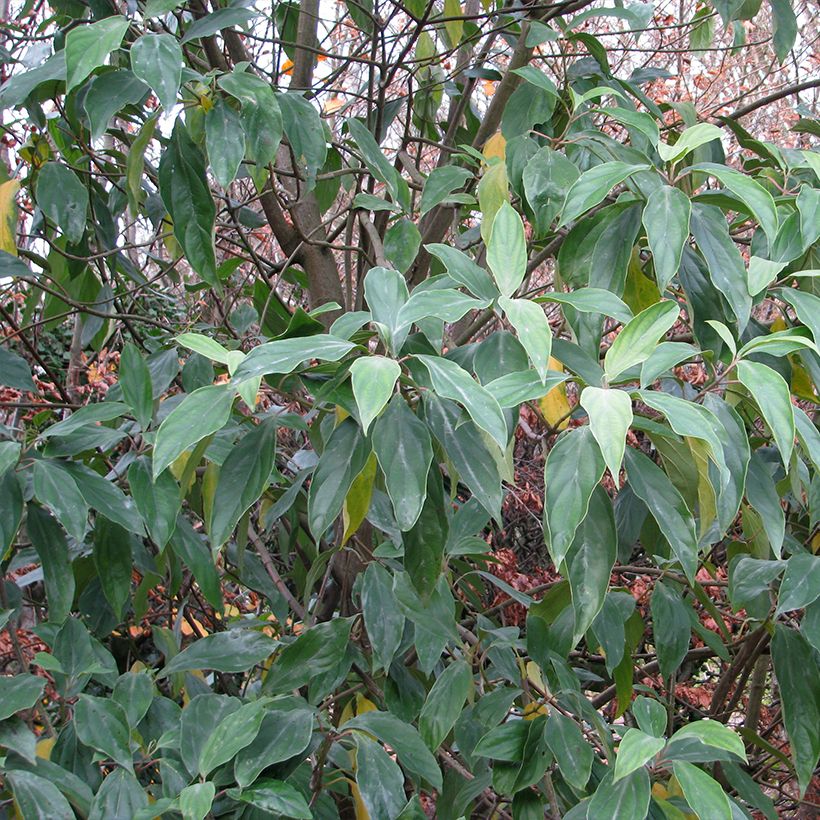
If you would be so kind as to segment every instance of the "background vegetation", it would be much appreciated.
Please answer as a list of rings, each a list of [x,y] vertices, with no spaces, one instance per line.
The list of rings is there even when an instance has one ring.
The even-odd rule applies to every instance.
[[[28,818],[552,818],[815,817],[820,799],[815,770],[820,752],[820,435],[815,420],[820,367],[820,174],[816,8],[802,0],[504,3],[481,0],[305,0],[274,5],[170,0],[4,2],[0,206],[0,410],[0,815]]]

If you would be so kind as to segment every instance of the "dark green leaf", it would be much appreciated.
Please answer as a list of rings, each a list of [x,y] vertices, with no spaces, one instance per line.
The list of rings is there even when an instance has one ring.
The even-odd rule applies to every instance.
[[[173,658],[160,673],[161,678],[177,672],[208,669],[223,672],[243,672],[266,659],[272,654],[277,644],[273,639],[259,632],[247,629],[236,628],[199,639]]]

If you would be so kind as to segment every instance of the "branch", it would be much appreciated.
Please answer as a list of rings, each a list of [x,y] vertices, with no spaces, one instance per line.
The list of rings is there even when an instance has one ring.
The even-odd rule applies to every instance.
[[[726,116],[725,119],[736,120],[751,113],[760,108],[784,98],[814,88],[820,88],[820,78],[790,85],[739,108]]]

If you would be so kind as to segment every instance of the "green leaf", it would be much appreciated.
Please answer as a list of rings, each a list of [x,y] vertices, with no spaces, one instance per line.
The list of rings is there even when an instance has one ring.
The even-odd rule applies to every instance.
[[[588,413],[592,433],[599,446],[610,473],[617,484],[626,443],[626,436],[633,420],[632,403],[629,394],[621,390],[603,389],[587,385],[583,390],[580,397],[580,404]]]
[[[548,547],[555,566],[561,565],[574,540],[576,531],[586,516],[593,491],[603,477],[605,462],[598,445],[589,426],[566,431],[558,438],[549,453],[545,466],[544,534],[548,541]]]
[[[544,145],[531,157],[524,169],[522,178],[526,198],[534,214],[537,233],[541,236],[545,235],[563,205],[567,192],[580,175],[575,165],[561,153]]]
[[[624,735],[618,748],[613,777],[614,783],[648,763],[665,746],[665,740],[660,737],[655,737],[637,729],[631,728]]]
[[[683,738],[695,738],[703,744],[728,751],[738,756],[741,760],[746,761],[746,755],[744,743],[740,736],[730,728],[715,720],[704,719],[692,722],[675,732],[670,741]]]
[[[475,310],[487,307],[491,301],[475,299],[451,288],[444,288],[432,290],[422,290],[418,287],[399,311],[397,322],[399,328],[403,329],[425,318],[438,318],[447,322],[456,322],[471,310]]]
[[[689,230],[691,211],[691,204],[688,196],[678,188],[665,185],[655,189],[650,195],[644,209],[642,218],[653,259],[655,274],[659,290],[663,292],[677,273],[681,260],[683,248],[689,237]]]
[[[759,223],[771,246],[775,241],[779,226],[777,211],[773,197],[762,185],[749,176],[731,168],[714,163],[700,163],[691,170],[704,171],[718,179],[722,184],[739,198],[747,206]]]
[[[481,434],[476,425],[469,421],[461,423],[461,412],[457,405],[427,393],[424,397],[425,420],[457,472],[459,481],[468,487],[476,499],[490,516],[499,521],[503,497],[498,465],[481,438]]]
[[[409,299],[409,294],[406,281],[399,272],[389,268],[375,267],[366,272],[364,283],[365,298],[372,315],[373,322],[391,353],[398,355],[408,334],[410,326],[400,318],[402,309]]]
[[[414,222],[407,218],[401,218],[392,224],[385,233],[383,244],[384,253],[387,260],[402,274],[406,273],[415,259],[421,243],[421,235]]]
[[[176,104],[182,74],[183,52],[176,38],[170,34],[145,34],[137,39],[130,48],[131,70],[153,90],[164,110],[168,113]]]
[[[22,447],[19,442],[11,441],[2,441],[0,444],[0,478],[18,462]]]
[[[202,535],[194,530],[188,519],[180,514],[170,542],[173,548],[173,552],[190,568],[197,583],[206,600],[218,611],[223,611],[222,581],[215,565],[215,557]]]
[[[356,779],[362,802],[369,816],[394,820],[398,817],[406,801],[404,790],[404,778],[398,766],[382,747],[365,736],[359,734],[356,738]]]
[[[236,628],[203,637],[185,649],[168,662],[158,677],[166,677],[177,672],[208,669],[221,672],[244,672],[268,658],[273,652],[277,644],[275,640],[261,633],[248,629]]]
[[[513,295],[521,284],[526,274],[527,264],[527,250],[522,219],[506,200],[498,210],[492,224],[492,230],[487,249],[487,262],[492,272],[499,290],[503,296],[509,297]]]
[[[80,741],[114,761],[133,775],[133,765],[129,739],[130,735],[126,713],[121,706],[112,700],[83,694],[75,705],[73,725]]]
[[[441,244],[430,244],[423,247],[443,264],[449,276],[465,287],[478,298],[482,299],[493,300],[498,296],[498,292],[489,274],[464,253],[453,247]]]
[[[243,8],[235,7],[218,9],[195,20],[187,29],[181,42],[184,44],[200,38],[206,38],[218,33],[224,29],[247,23],[254,15],[253,11]]]
[[[292,152],[298,165],[303,166],[308,178],[308,189],[312,188],[315,175],[324,166],[327,155],[327,143],[323,123],[313,105],[299,93],[289,92],[275,96],[280,108],[284,131],[288,138]],[[403,184],[406,189],[406,184],[401,181],[399,187]]]
[[[128,719],[129,725],[133,728],[138,725],[149,709],[156,693],[152,679],[146,671],[124,673],[118,679],[112,691],[112,699],[121,705],[125,711]]]
[[[438,677],[429,692],[419,717],[419,730],[422,738],[431,751],[437,750],[455,724],[461,712],[472,685],[472,673],[469,665],[463,661],[454,661]]]
[[[313,815],[303,795],[293,786],[285,782],[271,779],[260,779],[252,786],[241,790],[235,789],[228,790],[227,795],[233,799],[246,803],[265,813],[269,816],[295,818],[299,820],[311,820]]]
[[[526,299],[513,299],[502,296],[499,300],[499,305],[505,312],[507,319],[514,328],[521,343],[525,348],[532,363],[542,380],[546,379],[551,351],[552,343],[552,334],[549,323],[544,312],[540,306],[533,301]]]
[[[27,526],[28,534],[42,564],[48,607],[49,622],[57,624],[62,623],[69,615],[73,601],[75,589],[75,583],[68,546],[64,535],[54,518],[41,508],[29,504],[27,515]]]
[[[610,161],[593,167],[583,173],[573,184],[567,193],[558,227],[564,226],[575,220],[587,211],[602,201],[613,187],[620,184],[637,172],[643,170],[647,166],[631,164],[619,161]]]
[[[133,411],[134,415],[144,432],[149,428],[153,413],[153,393],[150,375],[147,365],[135,346],[131,343],[126,343],[121,353],[119,372],[120,376],[119,381],[123,392],[123,396]]]
[[[345,419],[336,428],[328,439],[313,475],[308,495],[308,518],[311,531],[316,538],[321,538],[340,514],[352,482],[364,468],[370,454],[370,448],[359,427],[352,419]]]
[[[173,223],[174,235],[179,242],[191,267],[210,286],[218,289],[220,284],[217,272],[213,238],[216,211],[205,171],[205,161],[202,153],[191,138],[180,117],[175,124],[169,144],[160,161],[158,174],[160,193],[164,204]]]
[[[95,522],[93,556],[104,595],[117,618],[122,617],[124,607],[130,596],[132,563],[131,538],[122,527],[99,516]]]
[[[662,675],[666,678],[670,677],[679,667],[689,648],[691,626],[688,610],[679,592],[666,582],[658,581],[655,585],[651,599],[651,609],[654,634],[659,665]]]
[[[685,761],[673,761],[673,770],[689,806],[697,813],[698,817],[719,820],[731,820],[733,813],[727,796],[720,784],[698,767]]]
[[[198,765],[199,774],[204,777],[221,765],[233,759],[239,751],[247,746],[256,738],[261,726],[267,704],[267,700],[259,700],[244,705],[239,709],[226,716],[215,726],[201,750]]]
[[[665,735],[668,719],[666,708],[659,701],[649,697],[639,696],[633,702],[631,708],[639,726],[642,731],[659,739]]]
[[[204,820],[210,811],[216,792],[216,788],[213,782],[209,781],[190,785],[186,787],[180,792],[178,800],[179,809],[183,816],[183,820]]]
[[[119,47],[129,26],[129,21],[122,16],[114,15],[88,25],[80,25],[69,31],[65,38],[66,68],[66,93],[82,83],[94,69],[102,65],[110,53]]]
[[[372,440],[373,448],[385,478],[387,492],[391,500],[397,523],[403,532],[411,529],[420,515],[426,495],[427,476],[433,455],[430,435],[425,424],[412,412],[404,399],[398,395],[393,398],[384,414],[378,419],[373,429]]]
[[[228,420],[235,395],[230,385],[207,385],[186,396],[164,419],[157,432],[153,450],[152,477],[156,481],[157,477],[184,452],[195,445],[204,438],[222,428]]]
[[[46,682],[45,678],[39,676],[27,674],[9,675],[0,676],[0,720],[4,720],[24,709],[31,709],[37,702],[41,696]]]
[[[545,727],[544,737],[558,764],[559,770],[566,781],[578,790],[584,790],[589,779],[595,755],[591,746],[585,739],[578,724],[570,718],[555,710],[551,712]]]
[[[308,359],[314,358],[326,361],[337,361],[356,346],[354,343],[326,334],[321,334],[307,338],[293,338],[279,340],[260,345],[250,351],[234,372],[233,377],[234,382],[238,383],[263,375],[288,373],[298,368],[301,363]]]
[[[782,288],[776,293],[793,307],[798,318],[811,332],[816,343],[820,346],[820,297],[794,288]]]
[[[439,792],[442,787],[442,775],[435,758],[423,741],[419,733],[414,727],[388,712],[376,711],[368,711],[349,720],[344,725],[344,729],[361,729],[373,735],[396,752],[400,761],[405,768],[429,782]]]
[[[123,769],[118,768],[106,776],[95,797],[87,820],[108,820],[115,817],[128,817],[132,818],[141,810],[148,806],[148,797],[146,792],[133,774]]]
[[[738,324],[739,333],[744,330],[749,320],[751,305],[745,266],[736,245],[730,236],[727,221],[721,210],[715,206],[695,202],[692,207],[691,222],[691,230],[696,242],[706,261],[712,283],[726,298]]]
[[[649,807],[651,792],[649,775],[645,768],[641,767],[614,783],[612,772],[608,772],[599,785],[588,805],[587,818],[616,817],[620,820],[645,820]]]
[[[576,643],[592,624],[603,606],[617,553],[617,537],[612,504],[605,490],[599,484],[593,491],[586,516],[576,531],[574,540],[566,556],[566,574],[570,584],[575,621],[573,642]]]
[[[19,770],[8,772],[4,775],[8,780],[14,796],[14,801],[22,817],[33,820],[76,820],[76,816],[69,803],[55,785],[47,779],[26,771]]]
[[[359,411],[363,432],[366,434],[372,422],[381,412],[390,399],[401,372],[400,365],[394,360],[381,356],[370,356],[356,359],[350,369],[353,392]]]
[[[33,482],[34,494],[39,501],[49,508],[65,529],[67,533],[79,542],[83,540],[87,528],[88,507],[73,478],[64,471],[57,462],[38,460],[33,465]]]
[[[742,360],[737,363],[737,377],[754,398],[762,417],[771,431],[780,452],[783,463],[788,467],[794,445],[795,429],[794,412],[789,387],[781,375],[766,365],[748,360]]]
[[[264,691],[274,693],[287,692],[305,685],[313,679],[335,670],[341,663],[347,650],[352,623],[352,619],[338,617],[333,620],[313,626],[302,633],[293,642],[286,645],[274,659],[264,683]]]
[[[791,556],[786,563],[786,570],[780,588],[777,609],[775,615],[807,607],[820,597],[820,557],[807,553],[798,553]]]
[[[583,287],[572,292],[566,293],[555,292],[542,295],[533,300],[537,302],[554,302],[571,306],[576,311],[595,314],[600,313],[614,318],[623,323],[627,323],[633,318],[633,314],[629,307],[617,296],[609,290],[595,287]]]
[[[7,349],[0,347],[0,384],[23,391],[37,392],[37,388],[32,378],[31,370],[25,359]]]
[[[416,355],[414,358],[421,362],[428,370],[433,388],[440,397],[451,399],[463,405],[476,425],[489,434],[502,450],[506,449],[508,438],[507,426],[502,410],[493,396],[454,361],[429,355]]]
[[[74,244],[80,242],[85,231],[87,210],[89,200],[88,191],[74,172],[65,166],[54,162],[48,162],[38,171],[36,190],[37,203],[44,213],[48,217],[62,230],[68,241]]]
[[[545,382],[535,370],[528,370],[509,373],[485,384],[486,389],[494,396],[502,408],[513,408],[523,403],[544,397],[553,389],[567,380],[567,376],[550,370]]]
[[[693,580],[697,568],[698,554],[698,545],[694,520],[682,497],[664,472],[645,455],[631,448],[627,448],[625,455],[625,462],[629,483],[634,493],[646,504],[683,568],[688,579]]]
[[[253,783],[262,771],[269,766],[288,760],[306,750],[310,742],[314,719],[310,710],[306,708],[303,701],[283,699],[273,701],[269,703],[260,728],[254,740],[238,752],[235,760],[234,771],[237,783],[244,788]]]
[[[646,360],[657,347],[659,338],[665,335],[679,318],[679,307],[676,301],[664,300],[648,307],[627,323],[607,351],[604,362],[606,376],[609,381],[613,381],[626,370]]]
[[[693,345],[679,342],[661,342],[644,362],[641,368],[640,384],[642,389],[652,384],[658,377],[678,364],[699,354],[698,348]]]
[[[268,486],[274,464],[277,428],[275,419],[268,419],[251,429],[231,450],[221,467],[215,492],[209,526],[209,535],[213,549],[220,547],[230,536],[241,517],[259,498]]]
[[[789,0],[768,0],[771,8],[773,24],[773,42],[775,53],[779,62],[783,64],[796,41],[798,30],[798,24],[795,12]]]
[[[802,797],[809,785],[820,754],[820,679],[811,647],[801,634],[778,623],[772,643],[772,654],[775,673],[780,690],[784,720]]]
[[[351,117],[347,122],[347,127],[351,136],[355,141],[360,151],[366,165],[376,179],[384,183],[387,187],[394,201],[407,211],[408,201],[406,184],[382,151],[378,143],[366,126],[359,120]]]
[[[150,462],[145,456],[133,462],[128,471],[128,479],[133,500],[155,545],[162,551],[174,531],[181,502],[179,495],[179,488],[169,471],[164,471],[152,481]]]
[[[244,71],[235,71],[230,74],[221,76],[218,81],[221,88],[241,103],[240,121],[245,135],[245,148],[249,159],[256,163],[257,170],[266,168],[274,159],[282,138],[283,130],[283,119],[279,104],[270,85],[261,78]]]
[[[722,137],[723,133],[718,126],[708,123],[698,123],[684,131],[673,145],[669,145],[663,142],[658,143],[657,148],[660,158],[665,162],[677,162],[692,150]]]
[[[425,181],[419,206],[420,217],[441,203],[450,201],[450,196],[455,190],[464,186],[474,176],[468,169],[450,165],[445,165],[432,170]]]
[[[387,671],[400,644],[403,635],[405,620],[404,616],[395,605],[392,587],[392,579],[385,569],[375,561],[368,565],[363,577],[361,593],[363,615],[368,637],[372,648],[375,665]]]
[[[205,131],[208,156],[215,179],[225,189],[235,178],[245,153],[245,134],[238,114],[222,100],[218,100],[205,115]]]

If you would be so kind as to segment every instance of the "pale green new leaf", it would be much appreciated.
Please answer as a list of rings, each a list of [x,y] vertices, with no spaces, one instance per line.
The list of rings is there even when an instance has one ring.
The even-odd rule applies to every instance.
[[[772,433],[784,464],[788,468],[794,444],[795,430],[795,422],[789,387],[781,375],[766,365],[742,359],[737,365],[738,378],[751,394],[757,404],[763,418]]]
[[[521,218],[508,202],[504,202],[496,213],[487,250],[487,260],[501,294],[508,297],[512,296],[518,288],[526,275],[527,259],[526,239]]]
[[[642,219],[650,249],[652,251],[655,274],[659,289],[662,293],[676,274],[680,265],[683,247],[689,237],[689,227],[691,208],[689,197],[680,189],[669,186],[661,186],[651,193],[644,209]]]
[[[666,300],[654,304],[642,311],[625,325],[607,352],[604,361],[605,372],[608,380],[613,381],[626,370],[646,360],[658,345],[659,339],[667,333],[679,318],[679,307],[676,301]]]
[[[573,184],[567,193],[558,226],[563,226],[576,219],[603,200],[612,188],[618,185],[637,172],[645,169],[644,165],[635,165],[619,161],[612,161],[603,163],[584,172]]]
[[[350,369],[353,393],[358,407],[363,431],[366,434],[371,424],[389,401],[401,372],[400,365],[394,360],[381,356],[372,356],[356,359]]]
[[[552,335],[549,323],[543,310],[539,305],[529,299],[513,299],[503,296],[499,300],[499,305],[504,310],[508,320],[515,330],[520,341],[527,352],[532,363],[542,380],[546,378],[552,346]]]
[[[83,82],[94,69],[103,64],[110,52],[119,47],[130,23],[125,17],[114,15],[88,25],[80,25],[72,29],[65,37],[66,69],[66,91],[70,91]]]
[[[620,468],[626,444],[626,436],[633,420],[632,403],[628,393],[614,389],[603,389],[588,385],[583,390],[580,397],[580,404],[588,412],[591,431],[597,442],[609,470],[617,486]]]
[[[209,385],[199,389],[188,395],[171,412],[164,420],[158,429],[154,445],[152,474],[154,480],[180,455],[207,436],[222,428],[229,417],[235,394],[230,385]]]

